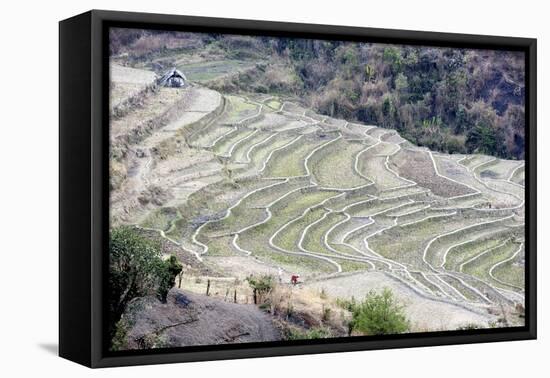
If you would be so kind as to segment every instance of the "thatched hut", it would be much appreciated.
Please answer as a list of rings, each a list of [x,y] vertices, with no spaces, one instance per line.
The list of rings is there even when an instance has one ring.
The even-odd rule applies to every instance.
[[[175,68],[173,68],[168,71],[158,80],[158,84],[162,86],[169,87],[182,87],[186,84],[187,80],[184,74],[180,71]]]

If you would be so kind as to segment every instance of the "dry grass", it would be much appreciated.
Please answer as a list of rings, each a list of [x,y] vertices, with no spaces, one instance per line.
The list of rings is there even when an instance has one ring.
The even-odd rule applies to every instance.
[[[257,305],[266,312],[273,316],[279,327],[284,335],[295,335],[305,334],[311,330],[324,329],[331,337],[347,336],[349,322],[352,314],[338,305],[336,297],[329,296],[323,289],[305,287],[300,284],[296,286],[284,283],[274,283],[270,291],[257,297]],[[246,280],[233,279],[228,277],[222,278],[185,276],[180,288],[201,294],[205,294],[208,280],[210,280],[209,296],[216,297],[232,303],[236,297],[237,303],[246,304],[254,304],[253,291]]]
[[[347,335],[348,328],[347,324],[351,318],[351,314],[347,311],[343,309],[336,303],[336,299],[327,295],[323,290],[319,290],[303,287],[299,285],[276,284],[264,300],[264,307],[273,315],[277,317],[284,334],[291,332],[297,333],[315,329],[323,329],[327,330],[329,335],[334,337]]]

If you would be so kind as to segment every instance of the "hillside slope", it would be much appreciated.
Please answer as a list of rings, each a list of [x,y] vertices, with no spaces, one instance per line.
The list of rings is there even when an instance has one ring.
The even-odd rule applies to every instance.
[[[375,288],[372,278],[386,286],[393,286],[410,302],[429,300],[447,314],[460,306],[467,314],[450,323],[455,327],[468,320],[486,325],[495,320],[493,314],[513,310],[515,305],[524,301],[524,161],[504,160],[485,155],[445,154],[414,145],[402,138],[396,131],[319,115],[284,97],[249,93],[225,94],[194,84],[181,89],[163,88],[148,95],[147,99],[111,123],[111,138],[116,152],[111,157],[111,215],[113,224],[133,224],[158,234],[187,256],[207,265],[231,279],[244,279],[249,274],[283,271],[285,277],[299,272],[306,285],[329,288],[335,281],[346,286],[350,281],[331,279],[348,275],[365,275]],[[441,324],[418,310],[413,320],[423,329],[439,329]],[[349,290],[331,290],[338,295],[353,295]]]
[[[123,349],[137,349],[181,346],[208,345],[270,341],[280,340],[280,333],[268,315],[253,305],[237,304],[226,302],[219,299],[191,293],[172,288],[165,304],[161,303],[154,297],[141,298],[131,303],[124,315],[123,320],[127,326]]]

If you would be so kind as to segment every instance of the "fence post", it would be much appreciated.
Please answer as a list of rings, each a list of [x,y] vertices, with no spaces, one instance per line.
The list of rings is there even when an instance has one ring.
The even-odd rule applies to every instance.
[[[208,279],[207,282],[206,296],[209,296],[210,287],[211,281],[210,283],[210,279]]]

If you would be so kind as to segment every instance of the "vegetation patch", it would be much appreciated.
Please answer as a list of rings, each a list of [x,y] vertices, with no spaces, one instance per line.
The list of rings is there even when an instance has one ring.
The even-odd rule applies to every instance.
[[[241,70],[252,67],[254,63],[237,60],[218,60],[220,61],[215,61],[195,63],[181,65],[177,67],[180,71],[184,72],[189,80],[200,82],[208,82],[228,75],[232,75],[237,73]]]

